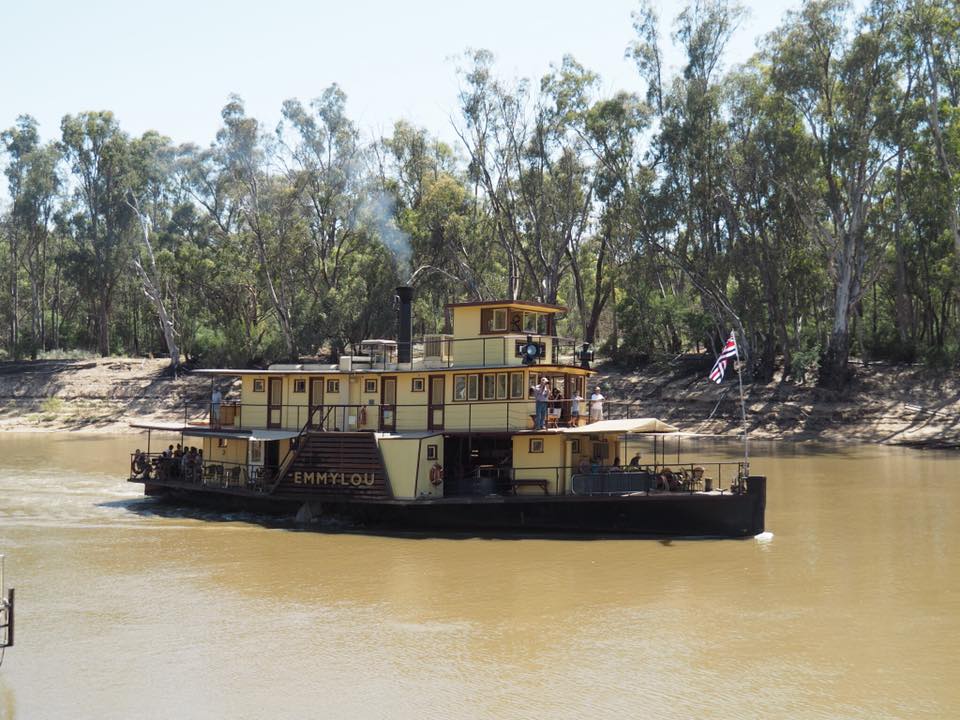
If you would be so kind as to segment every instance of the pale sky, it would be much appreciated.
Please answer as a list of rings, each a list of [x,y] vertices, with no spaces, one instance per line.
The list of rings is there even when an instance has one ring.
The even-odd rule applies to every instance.
[[[348,94],[347,114],[359,124],[366,138],[389,132],[394,121],[403,117],[448,140],[453,138],[449,119],[457,104],[456,60],[468,48],[486,48],[494,52],[500,76],[538,78],[567,53],[602,76],[605,90],[640,90],[638,74],[623,52],[633,36],[630,14],[637,6],[635,0],[484,0],[467,3],[429,0],[332,2],[297,0],[236,0],[212,2],[201,0],[0,0],[3,29],[0,49],[0,129],[10,127],[21,113],[35,115],[44,139],[58,138],[61,116],[87,110],[113,110],[124,130],[135,136],[153,128],[177,141],[209,145],[220,123],[219,113],[231,92],[243,97],[248,113],[274,128],[285,98],[313,99],[334,81]],[[779,24],[785,11],[798,7],[799,0],[748,0],[749,13],[729,49],[729,61],[742,62],[754,52],[756,40]],[[660,0],[663,37],[669,37],[669,23],[681,5]],[[678,64],[678,54],[667,58]]]

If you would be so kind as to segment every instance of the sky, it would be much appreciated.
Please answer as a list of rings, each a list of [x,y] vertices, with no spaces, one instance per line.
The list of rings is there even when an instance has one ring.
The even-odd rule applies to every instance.
[[[449,141],[453,139],[451,116],[456,112],[458,85],[456,66],[468,48],[487,48],[494,53],[499,76],[538,79],[567,53],[602,77],[604,91],[641,90],[637,72],[623,52],[633,36],[631,17],[637,0],[486,0],[471,3],[429,0],[314,0],[232,0],[228,2],[201,0],[0,0],[0,15],[4,28],[0,59],[0,129],[10,127],[21,113],[37,117],[44,140],[58,137],[61,117],[89,110],[112,110],[124,130],[135,136],[153,128],[177,142],[211,143],[220,124],[220,112],[231,92],[242,96],[248,113],[272,129],[280,118],[281,103],[292,96],[308,102],[335,81],[348,95],[347,112],[368,139],[388,133],[396,119],[406,119]],[[777,27],[786,11],[799,5],[788,0],[747,0],[748,16],[735,35],[727,54],[731,62],[742,62],[755,51],[757,39]],[[659,0],[663,36],[680,5]],[[669,52],[668,63],[679,64],[680,55]]]

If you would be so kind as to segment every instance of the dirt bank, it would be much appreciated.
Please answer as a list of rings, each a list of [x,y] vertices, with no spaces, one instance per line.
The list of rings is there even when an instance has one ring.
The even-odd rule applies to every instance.
[[[0,362],[0,431],[75,431],[113,433],[131,431],[128,424],[133,419],[175,420],[183,417],[184,405],[198,405],[208,401],[211,378],[183,373],[174,379],[166,371],[167,361],[157,359],[106,358],[93,360],[63,361]]]
[[[747,411],[753,438],[873,442],[931,447],[960,447],[960,374],[909,366],[856,366],[853,380],[842,395],[811,386],[782,382],[746,385]],[[89,360],[0,363],[0,431],[37,431],[130,432],[129,421],[144,418],[172,421],[182,418],[185,403],[199,407],[209,399],[210,378],[186,373],[174,379],[166,374],[164,360],[120,358]],[[737,434],[741,427],[739,400],[735,376],[719,387],[705,380],[710,361],[689,358],[670,364],[631,369],[600,365],[597,379],[609,401],[629,402],[632,415],[661,417],[691,432]],[[232,399],[237,393],[236,388],[224,399]]]

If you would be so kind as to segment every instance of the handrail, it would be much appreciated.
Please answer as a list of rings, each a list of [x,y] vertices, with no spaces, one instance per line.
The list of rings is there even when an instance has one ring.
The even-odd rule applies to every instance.
[[[421,403],[325,403],[318,405],[303,403],[286,403],[271,405],[264,403],[221,403],[221,407],[229,404],[236,412],[237,423],[231,424],[210,424],[208,411],[210,403],[183,403],[184,430],[189,434],[189,429],[235,431],[239,433],[254,429],[296,430],[300,435],[307,430],[318,411],[322,411],[319,426],[329,429],[334,427],[342,431],[375,431],[380,429],[380,419],[384,407],[394,413],[393,427],[402,424],[401,420],[414,416],[417,420],[405,424],[405,430],[427,430],[428,417],[432,408],[444,409],[444,429],[463,431],[514,431],[530,429],[527,417],[534,415],[535,401],[528,397],[446,401],[442,403],[427,404],[426,399]],[[636,402],[604,400],[603,405],[603,419],[623,419],[635,415]],[[572,418],[572,398],[562,398],[548,401],[548,410],[560,409],[559,418],[553,413],[547,419],[567,428]],[[579,418],[585,420],[589,418],[589,399],[581,399]],[[270,411],[280,414],[280,425],[267,425]],[[261,414],[256,424],[244,424],[243,417],[248,419]],[[501,419],[496,419],[495,406],[502,409]],[[360,425],[359,418],[362,413],[366,413],[367,421]],[[358,419],[352,427],[348,420],[352,415]],[[581,420],[581,426],[590,424]]]
[[[289,467],[302,448],[302,444],[298,442],[295,446],[291,443],[283,459],[279,464],[268,494],[272,494],[276,489]],[[301,428],[297,437],[300,439],[311,425],[313,415],[317,410],[322,408],[322,406],[315,406],[313,410],[308,412],[308,417],[305,423]]]

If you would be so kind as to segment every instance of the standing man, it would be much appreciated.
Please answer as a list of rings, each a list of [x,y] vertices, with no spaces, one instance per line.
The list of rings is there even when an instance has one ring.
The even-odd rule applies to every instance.
[[[601,393],[600,387],[598,385],[590,398],[590,422],[597,422],[603,420],[603,402],[605,398]]]
[[[210,424],[218,430],[220,427],[220,408],[222,400],[222,396],[218,386],[214,385],[212,390],[210,408],[211,417]]]
[[[542,377],[539,385],[533,388],[534,392],[536,413],[535,418],[535,430],[540,430],[545,429],[548,405],[551,395],[549,381],[546,377]]]

